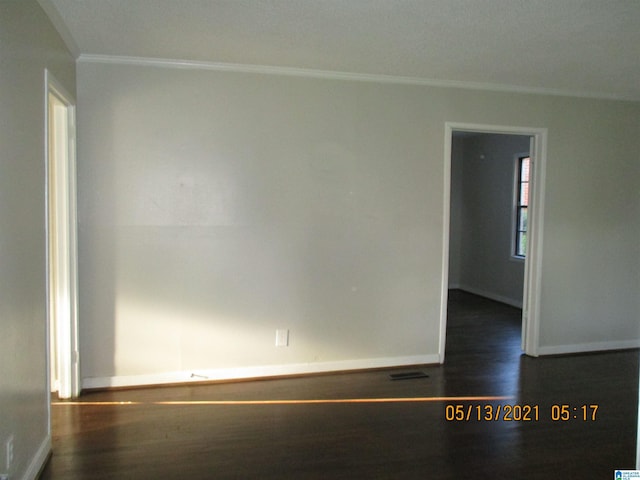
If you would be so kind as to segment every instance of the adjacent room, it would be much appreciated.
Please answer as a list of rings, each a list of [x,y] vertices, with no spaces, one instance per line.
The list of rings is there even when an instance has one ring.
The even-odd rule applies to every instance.
[[[640,7],[632,1],[515,3],[504,0],[341,1],[0,0],[0,197],[0,383],[0,477],[9,479],[162,478],[460,478],[468,468],[482,476],[533,478],[604,476],[640,467],[638,449],[638,361],[640,345]]]

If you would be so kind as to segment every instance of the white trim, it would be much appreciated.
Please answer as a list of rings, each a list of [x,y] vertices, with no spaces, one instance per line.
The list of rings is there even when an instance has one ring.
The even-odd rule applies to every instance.
[[[37,0],[41,7],[44,11],[74,58],[78,57],[80,53],[80,50],[71,33],[57,9],[51,0]]]
[[[532,136],[530,143],[530,184],[529,197],[527,251],[525,261],[523,303],[523,323],[522,348],[528,355],[537,356],[539,347],[540,309],[542,282],[543,233],[544,221],[546,174],[547,140],[548,133],[547,129],[538,129]]]
[[[432,79],[421,77],[330,71],[302,68],[261,65],[254,65],[171,59],[110,55],[81,54],[76,61],[83,63],[96,63],[188,69],[222,71],[227,72],[264,74],[355,81],[428,86],[435,87],[490,91],[497,92],[602,99],[621,101],[640,101],[640,97],[606,93],[532,87],[478,82]]]
[[[75,139],[75,99],[52,74],[45,68],[45,186],[46,208],[46,234],[47,242],[46,251],[47,273],[47,391],[49,396],[51,390],[50,351],[50,336],[54,334],[59,341],[57,351],[60,374],[58,391],[60,399],[77,397],[80,392],[78,319],[77,246],[76,154]],[[60,103],[64,104],[66,117],[66,144],[64,172],[59,185],[64,199],[64,213],[59,220],[66,233],[58,239],[57,253],[52,256],[50,239],[51,231],[49,223],[52,215],[50,201],[51,189],[49,184],[51,180],[50,135],[49,123],[50,119],[49,96],[54,96]],[[53,312],[51,264],[55,256],[59,256],[66,266],[65,278],[56,295],[62,298],[64,304],[68,311],[69,323],[58,323],[55,333],[50,331],[50,319]]]
[[[473,287],[466,285],[459,285],[457,288],[460,290],[476,295],[483,297],[502,303],[521,309],[523,305],[522,304],[522,300],[515,299]]]
[[[523,299],[522,349],[527,355],[538,356],[539,340],[541,274],[544,202],[544,190],[545,182],[547,129],[534,127],[506,126],[449,122],[445,122],[444,149],[443,239],[440,323],[439,356],[442,362],[445,358],[449,257],[450,201],[451,147],[453,131],[458,131],[482,133],[527,135],[531,137],[530,157],[533,170],[530,179],[533,188],[530,192],[529,223],[529,232],[527,246],[527,256],[525,260],[525,273]]]
[[[32,458],[26,471],[22,478],[25,480],[36,480],[47,462],[52,449],[51,435],[47,435],[43,440],[40,446],[35,454]]]
[[[438,351],[439,363],[444,363],[445,355],[448,302],[449,278],[450,232],[451,198],[451,177],[452,137],[452,129],[445,123],[444,163],[443,180],[443,206],[442,223],[443,227],[442,248],[442,263],[441,267],[442,271],[440,303],[440,324]]]
[[[438,363],[438,355],[420,355],[416,356],[379,358],[329,362],[241,367],[221,368],[216,369],[170,372],[148,375],[139,375],[83,378],[83,388],[97,388],[120,387],[182,383],[223,380],[237,380],[253,378],[264,378],[280,376],[321,373],[343,371],[406,366]]]
[[[595,342],[583,344],[560,345],[539,347],[539,355],[556,355],[569,354],[615,350],[635,349],[640,348],[640,340],[620,340],[618,341],[613,341]]]

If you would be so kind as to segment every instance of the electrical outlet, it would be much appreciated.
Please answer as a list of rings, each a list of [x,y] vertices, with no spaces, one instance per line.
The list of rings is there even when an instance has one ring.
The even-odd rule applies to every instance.
[[[6,470],[10,472],[13,461],[14,453],[14,438],[12,434],[7,440],[6,443]]]
[[[287,329],[279,329],[277,330],[276,331],[276,340],[275,345],[278,347],[285,347],[289,345],[289,330]]]

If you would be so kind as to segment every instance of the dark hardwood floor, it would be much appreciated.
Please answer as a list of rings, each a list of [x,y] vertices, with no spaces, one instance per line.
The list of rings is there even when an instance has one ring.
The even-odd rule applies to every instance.
[[[410,368],[248,382],[100,392],[83,395],[79,404],[53,404],[52,409],[53,455],[42,474],[41,479],[420,479],[500,478],[529,479],[611,479],[615,468],[634,469],[635,460],[639,355],[637,350],[533,359],[520,354],[520,310],[455,290],[450,295],[446,364],[419,367],[430,377],[408,380],[390,381],[390,373],[417,370]],[[452,397],[477,395],[514,397],[504,401],[402,401],[351,403],[245,403],[263,400],[308,400]],[[496,409],[504,404],[537,406],[539,420],[521,421],[477,420],[478,405],[483,416],[487,404]],[[568,421],[552,421],[552,405],[570,405]],[[470,412],[470,420],[446,421],[453,408],[446,405],[459,405],[464,418]],[[582,420],[582,405],[598,405],[595,420],[590,420],[594,409],[587,407],[589,421]],[[225,404],[194,404],[190,401],[229,401]],[[97,404],[97,402],[135,402],[130,404]],[[559,416],[565,415],[560,406],[553,411]],[[166,401],[185,403],[161,404]]]

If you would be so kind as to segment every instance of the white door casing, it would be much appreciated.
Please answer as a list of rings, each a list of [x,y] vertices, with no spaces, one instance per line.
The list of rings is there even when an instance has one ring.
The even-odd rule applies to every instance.
[[[60,398],[72,398],[78,396],[80,392],[78,346],[77,285],[76,174],[75,141],[75,106],[74,99],[49,71],[45,71],[45,129],[47,245],[47,288],[48,374],[49,391],[56,390]]]
[[[531,165],[530,196],[528,216],[529,227],[525,263],[523,298],[522,339],[522,349],[528,356],[538,356],[539,344],[539,323],[543,227],[547,129],[515,126],[503,126],[446,122],[445,126],[443,228],[443,252],[440,321],[439,361],[444,364],[446,336],[448,291],[450,218],[451,196],[451,148],[453,131],[458,131],[497,134],[526,135],[531,137],[530,150]]]

